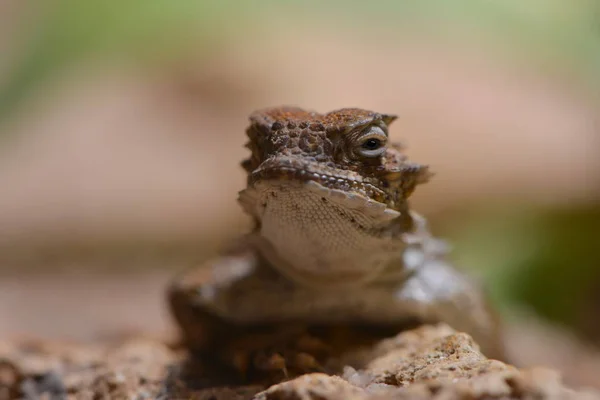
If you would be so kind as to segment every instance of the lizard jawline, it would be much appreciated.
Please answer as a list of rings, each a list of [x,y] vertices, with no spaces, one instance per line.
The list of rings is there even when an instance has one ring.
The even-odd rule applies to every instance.
[[[274,179],[267,180],[257,180],[247,188],[239,192],[238,201],[246,212],[260,220],[263,206],[260,201],[261,193],[273,187],[295,187],[307,190],[320,195],[324,198],[344,208],[362,213],[367,217],[373,220],[373,224],[379,225],[388,223],[401,216],[400,212],[390,208],[384,203],[378,202],[359,193],[332,188],[327,187],[313,180],[301,181],[294,181]]]

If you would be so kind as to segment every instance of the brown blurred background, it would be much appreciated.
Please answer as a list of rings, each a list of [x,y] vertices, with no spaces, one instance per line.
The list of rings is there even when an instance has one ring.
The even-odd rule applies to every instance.
[[[234,201],[245,180],[239,162],[246,155],[244,130],[248,114],[256,108],[287,104],[323,111],[354,106],[400,115],[390,134],[407,145],[411,159],[431,166],[437,176],[415,192],[413,207],[428,217],[435,233],[448,239],[454,247],[453,259],[486,282],[510,324],[511,346],[521,364],[542,363],[561,366],[571,380],[591,384],[600,373],[600,360],[593,346],[600,345],[600,3],[592,0],[418,1],[287,1],[59,0],[40,2],[5,0],[0,3],[0,338],[24,336],[87,340],[132,330],[164,335],[172,330],[162,297],[164,285],[175,271],[203,260],[250,224]]]

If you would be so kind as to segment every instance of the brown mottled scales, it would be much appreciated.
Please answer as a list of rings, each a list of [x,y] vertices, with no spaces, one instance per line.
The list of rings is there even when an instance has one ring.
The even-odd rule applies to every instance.
[[[332,349],[324,349],[318,337],[336,335],[340,327],[353,327],[342,338],[358,338],[365,330],[381,329],[389,334],[409,323],[443,321],[474,336],[487,356],[501,358],[503,353],[498,324],[479,288],[444,259],[445,245],[428,233],[424,218],[409,209],[407,200],[417,185],[429,178],[428,168],[407,160],[399,145],[388,142],[388,127],[397,117],[361,109],[349,108],[322,114],[288,106],[258,111],[251,114],[247,147],[252,153],[242,164],[248,175],[247,187],[239,193],[239,203],[255,222],[255,228],[206,265],[184,273],[171,286],[169,296],[172,311],[182,330],[186,343],[196,350],[216,354],[242,371],[252,369],[307,370],[320,368],[320,363]],[[289,337],[294,337],[295,344],[290,345]],[[335,340],[341,346],[345,339]]]

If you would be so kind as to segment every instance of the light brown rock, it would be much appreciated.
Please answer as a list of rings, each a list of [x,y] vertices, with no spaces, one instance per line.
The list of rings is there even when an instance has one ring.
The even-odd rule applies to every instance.
[[[367,399],[371,400],[390,399],[600,399],[600,394],[589,391],[575,391],[564,386],[557,372],[543,368],[521,370],[498,361],[485,358],[479,351],[478,347],[467,334],[455,332],[446,325],[426,326],[403,333],[392,339],[383,341],[375,348],[347,356],[356,362],[374,356],[361,371],[346,367],[342,378],[335,376],[329,377],[322,374],[313,374],[274,386],[256,396],[256,400],[318,400]]]
[[[341,367],[336,376],[319,373],[310,374],[266,388],[259,385],[229,385],[207,379],[208,374],[215,375],[214,366],[206,365],[192,368],[197,378],[184,377],[186,368],[180,353],[159,340],[144,338],[130,338],[115,344],[76,345],[41,342],[0,342],[0,399],[22,398],[35,399],[57,393],[69,399],[114,399],[137,398],[141,399],[282,400],[331,400],[438,399],[442,400],[513,399],[590,399],[600,399],[600,393],[566,388],[557,372],[544,368],[519,369],[501,362],[485,358],[469,336],[455,331],[445,325],[419,327],[383,341],[371,348],[357,349],[336,360],[332,360],[332,365],[354,365]]]

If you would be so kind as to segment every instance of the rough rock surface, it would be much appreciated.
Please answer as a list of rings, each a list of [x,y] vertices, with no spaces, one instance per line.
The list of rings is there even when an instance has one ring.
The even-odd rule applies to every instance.
[[[556,372],[543,368],[521,370],[498,361],[486,359],[469,336],[441,324],[436,326],[425,326],[405,332],[380,342],[371,348],[356,349],[333,362],[342,366],[338,376],[321,373],[308,374],[267,388],[229,376],[231,372],[219,370],[186,358],[185,352],[176,349],[159,340],[139,337],[123,340],[119,343],[84,345],[37,342],[0,342],[0,399],[211,399],[303,400],[456,399],[600,399],[600,393],[570,389],[564,386]]]

